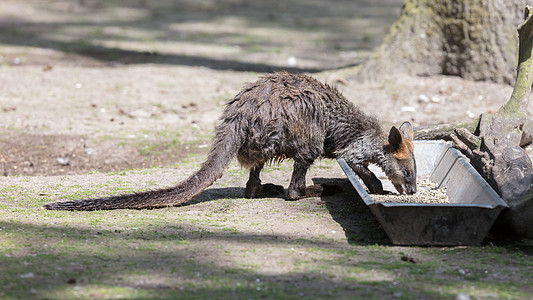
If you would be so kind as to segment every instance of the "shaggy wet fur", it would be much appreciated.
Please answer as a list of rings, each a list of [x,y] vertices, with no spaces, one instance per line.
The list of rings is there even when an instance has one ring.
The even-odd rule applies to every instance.
[[[305,187],[305,174],[316,158],[344,158],[365,183],[371,192],[382,193],[383,189],[380,181],[367,168],[368,163],[376,163],[384,170],[400,192],[414,193],[416,167],[409,142],[411,125],[405,123],[399,130],[393,127],[387,137],[376,118],[365,114],[342,96],[337,90],[305,75],[296,75],[283,72],[267,75],[255,82],[246,85],[227,105],[219,121],[208,157],[199,170],[175,187],[139,193],[95,199],[53,203],[45,205],[46,209],[67,210],[96,210],[130,208],[136,209],[155,208],[180,205],[190,200],[222,176],[225,168],[235,156],[244,167],[250,168],[250,176],[245,191],[245,196],[251,198],[269,194],[283,192],[283,187],[261,183],[259,176],[264,165],[270,162],[290,159],[294,160],[294,169],[286,197],[291,201],[308,196],[320,196],[324,191],[324,186]],[[402,151],[401,160],[393,156]]]

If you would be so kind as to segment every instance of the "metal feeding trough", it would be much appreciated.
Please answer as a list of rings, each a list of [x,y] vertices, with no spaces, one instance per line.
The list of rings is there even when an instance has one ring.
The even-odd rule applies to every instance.
[[[459,152],[444,141],[415,141],[414,146],[418,172],[418,178],[428,178],[440,187],[446,187],[449,203],[442,204],[375,202],[365,189],[352,170],[343,159],[337,160],[357,192],[379,221],[392,243],[398,245],[477,245],[481,243],[502,210],[509,207]],[[371,167],[376,176],[381,179],[385,190],[396,191],[392,185],[380,169]]]

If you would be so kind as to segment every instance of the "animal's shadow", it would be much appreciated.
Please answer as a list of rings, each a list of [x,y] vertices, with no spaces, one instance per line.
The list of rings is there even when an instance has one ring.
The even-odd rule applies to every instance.
[[[333,195],[320,197],[332,217],[343,229],[350,244],[364,245],[383,244],[390,244],[387,236],[370,210],[356,192],[348,180],[344,178],[312,178],[314,184],[321,184],[336,185],[340,187],[341,191]],[[226,187],[222,188],[209,188],[205,190],[191,201],[185,205],[192,205],[204,202],[230,198],[242,198],[244,194],[244,188],[240,187]],[[281,194],[270,198],[275,198],[284,199],[284,195]],[[301,199],[300,201],[306,201],[306,199]]]
[[[359,245],[390,244],[388,237],[375,217],[357,193],[347,178],[313,178],[313,184],[332,184],[341,187],[342,191],[336,194],[330,196],[326,196],[321,198],[333,219],[342,227],[344,231],[349,243]]]

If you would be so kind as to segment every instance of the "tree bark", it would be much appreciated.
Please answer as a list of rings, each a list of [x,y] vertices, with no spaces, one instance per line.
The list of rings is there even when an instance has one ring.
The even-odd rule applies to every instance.
[[[406,0],[400,15],[374,57],[359,68],[358,75],[365,78],[372,77],[380,78],[399,72],[422,76],[441,75],[456,75],[469,80],[490,80],[495,82],[512,84],[515,74],[517,40],[513,30],[519,25],[527,0]]]

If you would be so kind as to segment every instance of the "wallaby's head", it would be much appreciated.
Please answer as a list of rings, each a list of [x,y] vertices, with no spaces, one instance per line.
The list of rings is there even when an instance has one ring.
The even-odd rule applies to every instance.
[[[413,142],[414,134],[412,125],[408,122],[404,122],[398,129],[393,126],[389,132],[388,141],[389,143],[386,147],[386,151],[391,163],[391,167],[386,174],[400,194],[412,194],[416,193],[416,177],[417,173],[416,164],[413,151]]]

